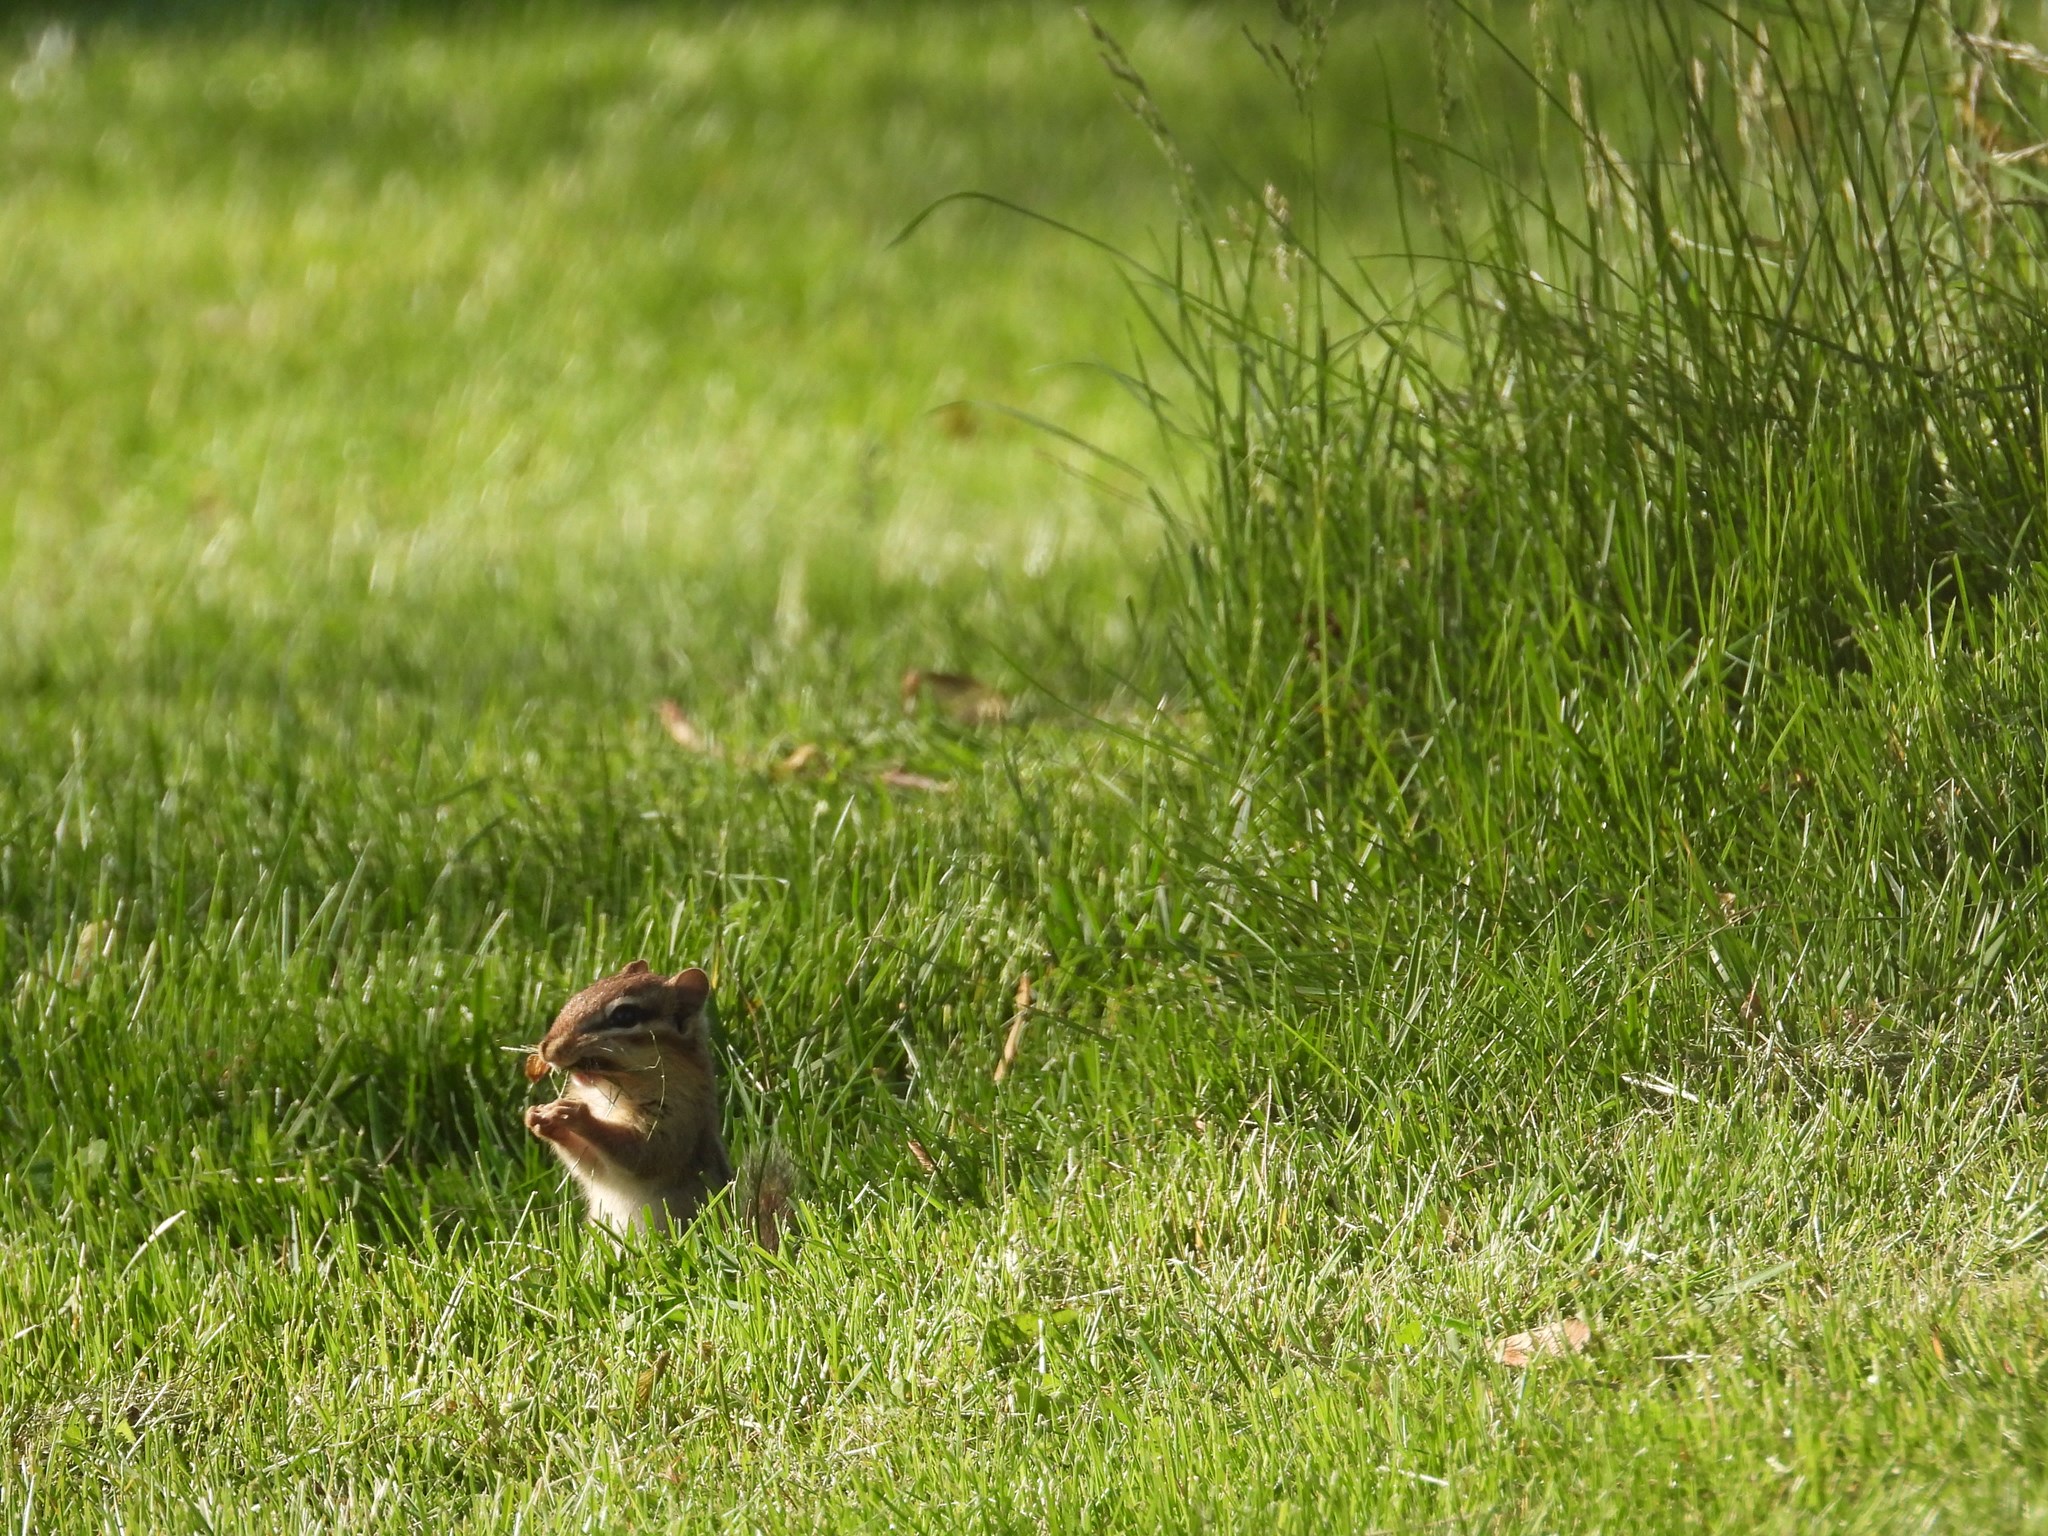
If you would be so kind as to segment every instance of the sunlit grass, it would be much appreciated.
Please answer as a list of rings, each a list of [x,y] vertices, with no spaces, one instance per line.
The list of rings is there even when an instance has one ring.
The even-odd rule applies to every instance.
[[[1982,305],[2000,385],[1971,458],[1967,390],[1920,355],[1864,390],[1823,307],[1777,352],[1769,318],[1678,325],[1685,289],[1589,311],[1554,289],[1582,223],[1539,202],[1498,208],[1429,142],[1440,131],[1575,197],[1576,147],[1507,60],[1441,10],[1388,7],[1342,25],[1319,87],[1319,206],[1289,100],[1237,31],[1262,13],[1132,6],[1103,12],[1202,171],[1192,221],[1064,8],[915,6],[132,14],[12,34],[0,130],[0,1297],[0,1519],[25,1528],[1480,1529],[2038,1528],[2048,1490],[2047,1143],[2040,1128],[2043,581],[2033,568],[2041,443],[2024,212],[1976,282],[1944,266],[1895,291],[1850,280],[1915,248],[1833,223],[1836,293]],[[675,1242],[623,1254],[584,1229],[554,1162],[521,1131],[518,1055],[571,988],[635,956],[713,971],[733,1145],[784,1144],[808,1183],[793,1254],[771,1260],[715,1215]],[[1624,155],[1650,138],[1626,39],[1512,7],[1509,43],[1586,69]],[[932,198],[966,187],[1044,209],[1180,275],[1164,287],[1025,220],[958,205],[889,243]],[[899,696],[908,667],[973,670],[1015,699],[1006,724],[969,726]],[[1282,194],[1339,281],[1416,325],[1364,339],[1269,225]],[[1587,1353],[1510,1369],[1492,1341],[1567,1316],[1590,1324]],[[1156,477],[1170,524],[1125,470],[994,407],[1045,417]],[[1921,459],[1868,429],[1911,420],[1939,477],[1862,475]],[[1137,345],[1176,441],[1116,379]],[[1608,227],[1615,270],[1661,247],[1648,221]],[[654,710],[675,698],[717,747],[685,751]],[[1737,406],[1782,361],[1808,389]],[[1452,265],[1368,260],[1408,240]],[[1932,29],[1928,69],[1968,62]]]

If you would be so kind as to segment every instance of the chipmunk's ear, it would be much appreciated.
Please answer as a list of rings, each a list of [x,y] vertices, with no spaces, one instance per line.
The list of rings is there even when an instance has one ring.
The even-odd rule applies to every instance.
[[[678,973],[670,979],[670,986],[678,998],[680,1016],[685,1019],[693,1018],[702,1012],[711,990],[708,977],[703,970],[693,967]]]
[[[635,959],[626,965],[619,974],[628,976],[646,974],[651,970],[648,964],[644,959]]]
[[[669,987],[676,1003],[676,1021],[680,1032],[693,1049],[701,1053],[709,1052],[709,1020],[706,1007],[711,988],[707,975],[700,969],[693,967],[677,973],[669,979]]]

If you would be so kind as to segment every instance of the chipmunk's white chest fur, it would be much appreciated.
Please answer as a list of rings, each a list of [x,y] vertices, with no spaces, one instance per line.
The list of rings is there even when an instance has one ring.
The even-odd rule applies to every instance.
[[[614,1124],[629,1124],[632,1118],[631,1108],[615,1086],[600,1079],[574,1074],[562,1097],[583,1103],[595,1118]]]
[[[621,1235],[636,1226],[664,1225],[664,1214],[657,1193],[644,1181],[615,1166],[584,1164],[578,1171],[592,1219]],[[631,1107],[613,1085],[602,1080],[575,1075],[563,1096],[583,1103],[594,1118],[615,1124],[629,1124],[632,1120]]]
[[[585,1193],[591,1218],[616,1233],[622,1234],[639,1227],[658,1228],[666,1224],[662,1207],[637,1184],[607,1182],[600,1179],[585,1183]]]

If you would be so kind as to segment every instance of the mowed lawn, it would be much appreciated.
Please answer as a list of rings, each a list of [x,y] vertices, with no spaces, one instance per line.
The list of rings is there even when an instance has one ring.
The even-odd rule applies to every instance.
[[[1970,816],[2040,802],[2043,590],[2025,580],[1968,637],[1902,609],[1864,636],[1871,676],[1794,684],[1776,779],[1738,786],[1762,848],[1747,887],[1668,900],[1664,824],[1642,839],[1643,878],[1536,932],[1435,875],[1363,897],[1247,879],[1249,807],[1177,685],[1168,532],[1145,491],[1202,472],[1108,370],[1157,352],[1113,262],[1086,244],[994,208],[960,205],[890,241],[933,198],[977,188],[1146,252],[1173,245],[1173,181],[1064,5],[759,5],[99,11],[0,44],[0,972],[0,1521],[37,1529],[1779,1530],[2048,1528],[2048,1133],[2040,1122],[2043,973],[2032,813],[1971,856]],[[715,1213],[681,1238],[620,1252],[587,1231],[552,1159],[522,1132],[519,1057],[570,991],[635,957],[714,975],[731,1143],[785,1146],[806,1180],[793,1252],[770,1259]],[[1221,195],[1247,207],[1304,152],[1287,94],[1240,34],[1253,9],[1100,7]],[[1389,5],[1347,20],[1332,54],[1331,226],[1362,246],[1397,239],[1370,122],[1431,94],[1427,8]],[[1010,701],[1000,723],[900,692],[909,668],[973,673]],[[1590,811],[1486,867],[1573,843],[1623,868],[1638,828]],[[1583,1320],[1587,1348],[1508,1365],[1501,1337]],[[1887,799],[1885,741],[1964,765]],[[1760,927],[1840,901],[1779,974]],[[1486,803],[1485,753],[1446,792]],[[1278,934],[1343,932],[1305,961]]]

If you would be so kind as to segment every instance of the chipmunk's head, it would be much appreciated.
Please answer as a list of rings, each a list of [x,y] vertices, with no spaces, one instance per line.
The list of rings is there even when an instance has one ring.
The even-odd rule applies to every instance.
[[[711,1060],[706,1009],[711,984],[702,969],[690,968],[668,977],[651,971],[645,961],[635,961],[620,972],[596,982],[570,999],[525,1064],[525,1076],[535,1082],[552,1070],[566,1072],[585,1089],[601,1085],[632,1099],[658,1094],[671,1075],[680,1072],[710,1076]]]

